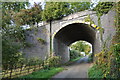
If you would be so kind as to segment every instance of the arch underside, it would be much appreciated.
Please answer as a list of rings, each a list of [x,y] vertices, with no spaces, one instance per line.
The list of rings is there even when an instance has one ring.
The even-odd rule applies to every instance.
[[[92,44],[93,46],[93,52],[94,50],[94,45],[96,32],[95,29],[94,29],[88,25],[87,24],[79,23],[73,23],[75,24],[71,24],[64,27],[58,31],[54,37],[53,42],[53,47],[55,54],[56,54],[62,57],[63,63],[67,62],[69,59],[69,48],[68,50],[69,45],[70,45],[75,42],[81,40],[86,41]]]

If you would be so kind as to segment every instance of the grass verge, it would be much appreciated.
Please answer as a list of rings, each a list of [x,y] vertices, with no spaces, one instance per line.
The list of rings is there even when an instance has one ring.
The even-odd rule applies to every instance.
[[[91,78],[93,79],[91,80],[94,80],[94,78],[103,78],[103,74],[102,69],[98,69],[96,65],[93,65],[88,71],[88,77]]]
[[[84,56],[80,56],[80,57],[73,59],[72,59],[68,62],[63,65],[66,65],[67,66],[74,63],[76,61],[82,58]]]
[[[45,69],[44,71],[44,69],[31,73],[31,74],[20,77],[18,78],[48,78],[49,79],[50,78],[59,72],[60,72],[65,69],[63,67],[60,67],[56,68]]]
[[[80,57],[73,59],[69,60],[72,61],[73,61],[73,62],[78,60],[82,58],[84,56],[80,56]]]

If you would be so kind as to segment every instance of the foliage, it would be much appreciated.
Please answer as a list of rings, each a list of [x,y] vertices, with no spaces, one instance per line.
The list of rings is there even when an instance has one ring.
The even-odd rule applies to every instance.
[[[27,2],[2,2],[2,9],[12,10],[16,12],[19,12],[20,9],[26,9],[24,8],[30,4]],[[16,8],[16,6],[17,6],[17,7]]]
[[[113,45],[110,49],[110,51],[109,51],[105,49],[99,53],[95,55],[96,59],[98,59],[94,62],[94,66],[96,66],[90,69],[92,70],[93,69],[95,70],[93,71],[89,71],[89,76],[93,78],[98,76],[99,75],[98,73],[94,74],[93,73],[97,72],[99,69],[101,73],[100,74],[103,74],[99,77],[104,78],[119,78],[120,76],[119,77],[120,73],[120,67],[119,63],[120,61],[120,57],[118,56],[120,56],[119,52],[120,48],[120,44],[117,44]],[[96,70],[93,68],[97,68],[97,70]]]
[[[38,22],[42,21],[41,20],[41,14],[42,10],[40,5],[35,3],[34,2],[34,6],[30,9],[21,9],[20,12],[16,13],[14,16],[15,23],[18,25],[26,25],[24,24],[30,25],[34,25],[36,22],[38,26]]]
[[[32,57],[34,58],[26,59],[26,60],[24,64],[28,66],[38,65],[42,64],[41,65],[43,64],[43,60],[41,58],[37,57]]]
[[[24,8],[30,4],[27,2],[2,2],[2,28],[4,29],[8,27],[8,24],[12,24],[14,22],[13,19],[13,14],[15,11],[15,13],[20,11],[20,9],[26,9]],[[17,6],[17,7],[16,8],[16,6]]]
[[[22,12],[20,11],[27,12],[27,10],[32,10],[30,11],[34,13],[30,13],[29,15],[33,16],[31,17],[34,18],[38,17],[37,18],[37,20],[35,19],[31,19],[34,21],[32,22],[38,22],[39,19],[38,18],[41,18],[35,15],[40,13],[39,8],[37,4],[33,7],[30,9],[25,9],[26,5],[28,5],[28,3],[21,2],[17,3],[18,2],[13,3],[15,2],[11,3],[11,2],[9,3],[5,2],[3,3],[2,4],[2,14],[3,12],[2,19],[2,33],[3,37],[2,38],[2,48],[3,58],[2,56],[3,60],[2,59],[3,63],[3,69],[9,69],[13,68],[18,65],[22,65],[17,63],[22,63],[20,62],[24,63],[24,59],[23,55],[24,56],[22,52],[20,52],[21,48],[23,48],[27,45],[25,41],[25,36],[23,28],[22,28],[19,26],[24,24],[25,21],[26,23],[27,18],[24,16],[28,16],[28,14],[24,14],[24,15],[19,16],[19,17],[18,19],[18,14]],[[18,20],[18,23],[21,21],[21,18],[24,18],[24,22],[23,20],[22,24],[14,24],[17,23]],[[16,6],[17,4],[17,8]],[[17,19],[16,17],[17,15]],[[31,21],[30,23],[32,23]]]
[[[81,53],[75,50],[70,50],[70,60],[75,59],[81,56],[80,54]]]
[[[41,39],[43,38],[37,37],[37,39],[40,43],[45,44],[46,43],[45,40]]]
[[[120,16],[119,18],[120,14],[120,1],[116,4],[115,9],[116,7],[115,11],[117,12],[115,19],[116,17],[115,21],[116,31],[116,35],[114,36],[113,43],[120,43]]]
[[[99,16],[102,16],[103,14],[107,14],[109,10],[113,7],[114,3],[115,2],[99,2],[98,5],[92,10],[95,10]]]
[[[48,21],[55,20],[63,18],[63,17],[73,13],[86,10],[90,8],[90,3],[88,2],[71,2],[73,3],[69,2],[46,2],[45,9],[43,11],[43,17],[42,15],[43,20]]]
[[[31,78],[30,80],[32,80],[32,78],[34,78],[47,78],[45,79],[50,78],[59,72],[61,72],[61,71],[65,69],[61,67],[60,67],[56,68],[51,68],[48,70],[46,69],[47,70],[43,70],[45,69],[41,70],[34,72],[31,74],[25,76],[19,77],[22,78]],[[19,78],[18,77],[18,79],[19,79]],[[35,79],[33,79],[33,80],[34,80]]]
[[[56,67],[60,65],[61,58],[58,56],[53,56],[51,53],[48,58],[44,61],[44,69],[49,69],[51,67]]]
[[[94,20],[93,22],[92,19],[91,20],[90,15],[89,15],[85,18],[85,22],[90,22],[90,24],[94,24]]]
[[[78,57],[73,59],[70,59],[70,62],[73,62],[81,59],[83,56]]]
[[[117,13],[116,17],[117,17],[115,20],[115,25],[116,23],[115,29],[116,27],[116,33],[112,41],[112,44],[109,50],[106,46],[107,45],[104,45],[103,50],[99,53],[95,55],[97,60],[94,62],[94,65],[89,72],[89,77],[93,78],[98,76],[96,75],[99,75],[99,72],[96,71],[101,70],[100,73],[101,75],[102,73],[101,78],[119,79],[120,77],[120,56],[119,51],[120,53],[120,41],[119,37],[120,31],[119,25],[120,27],[119,20],[120,22],[119,16],[120,16],[119,12],[120,14],[119,8],[120,10],[120,2],[117,3],[113,5],[116,5],[114,6],[115,10]],[[92,74],[94,73],[96,72],[96,74]],[[107,9],[111,10],[109,8]],[[104,7],[106,6],[101,6]],[[112,6],[108,6],[110,7]],[[106,11],[105,12],[106,14]],[[92,70],[93,69],[95,70]]]
[[[20,60],[18,59],[21,59],[23,55],[21,54],[24,54],[19,51],[22,46],[24,46],[24,42],[23,44],[24,40],[24,35],[20,33],[24,33],[24,32],[21,28],[17,27],[16,27],[12,30],[13,29],[9,29],[7,30],[2,32],[3,37],[2,38],[2,57],[3,55],[2,59],[4,68],[3,66],[4,69],[5,65],[8,65],[5,67],[16,65]],[[14,26],[10,27],[13,28],[13,27]]]
[[[93,10],[97,12],[98,20],[98,26],[102,26],[101,25],[100,17],[104,14],[107,14],[109,10],[111,10],[114,5],[115,5],[114,2],[99,2],[98,4]]]
[[[67,15],[70,14],[69,6],[68,3],[64,2],[46,2],[45,8],[43,12],[42,18],[44,19],[42,20],[49,21],[54,20],[62,18],[62,17]]]
[[[24,30],[20,27],[14,24],[13,15],[13,13],[19,12],[21,8],[22,9],[26,9],[24,8],[29,4],[27,3],[21,2],[17,3],[13,2],[7,3],[9,2],[3,2],[2,5],[2,29],[1,27],[2,33],[2,55],[3,69],[10,69],[15,67],[19,63],[24,60],[23,55],[23,54],[24,53],[20,52],[20,48],[23,47],[24,47],[25,36],[24,35]]]
[[[120,78],[120,43],[117,44],[113,45],[113,55],[114,59],[113,57],[111,68],[112,68],[111,73],[114,73],[112,75],[114,76],[112,77]],[[112,66],[113,65],[115,66]]]
[[[96,67],[98,66],[94,65],[93,64],[92,69],[91,67],[88,71],[88,73],[90,80],[96,80],[96,78],[99,79],[99,78],[103,78],[102,75],[103,77],[102,69]]]
[[[76,42],[76,43],[71,45],[70,48],[74,50],[76,50],[80,52],[85,52],[86,54],[90,52],[91,49],[89,45],[82,41],[80,41]]]
[[[87,10],[90,8],[90,2],[71,2],[70,4],[69,2],[71,12],[73,13],[82,11]]]

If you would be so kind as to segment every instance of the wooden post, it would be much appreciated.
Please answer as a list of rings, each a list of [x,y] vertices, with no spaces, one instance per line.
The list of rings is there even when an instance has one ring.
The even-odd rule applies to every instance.
[[[10,70],[10,79],[12,76],[12,67]]]
[[[30,62],[28,65],[28,74],[29,72],[30,66]]]

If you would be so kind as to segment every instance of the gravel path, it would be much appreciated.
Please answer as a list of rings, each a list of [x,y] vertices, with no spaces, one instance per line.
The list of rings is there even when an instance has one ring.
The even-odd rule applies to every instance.
[[[55,78],[88,78],[88,77],[87,73],[89,68],[92,64],[91,63],[87,63],[88,57],[86,57],[88,56],[84,57],[77,61],[73,64],[68,66],[65,66],[65,70],[61,72],[54,76],[52,77]]]

